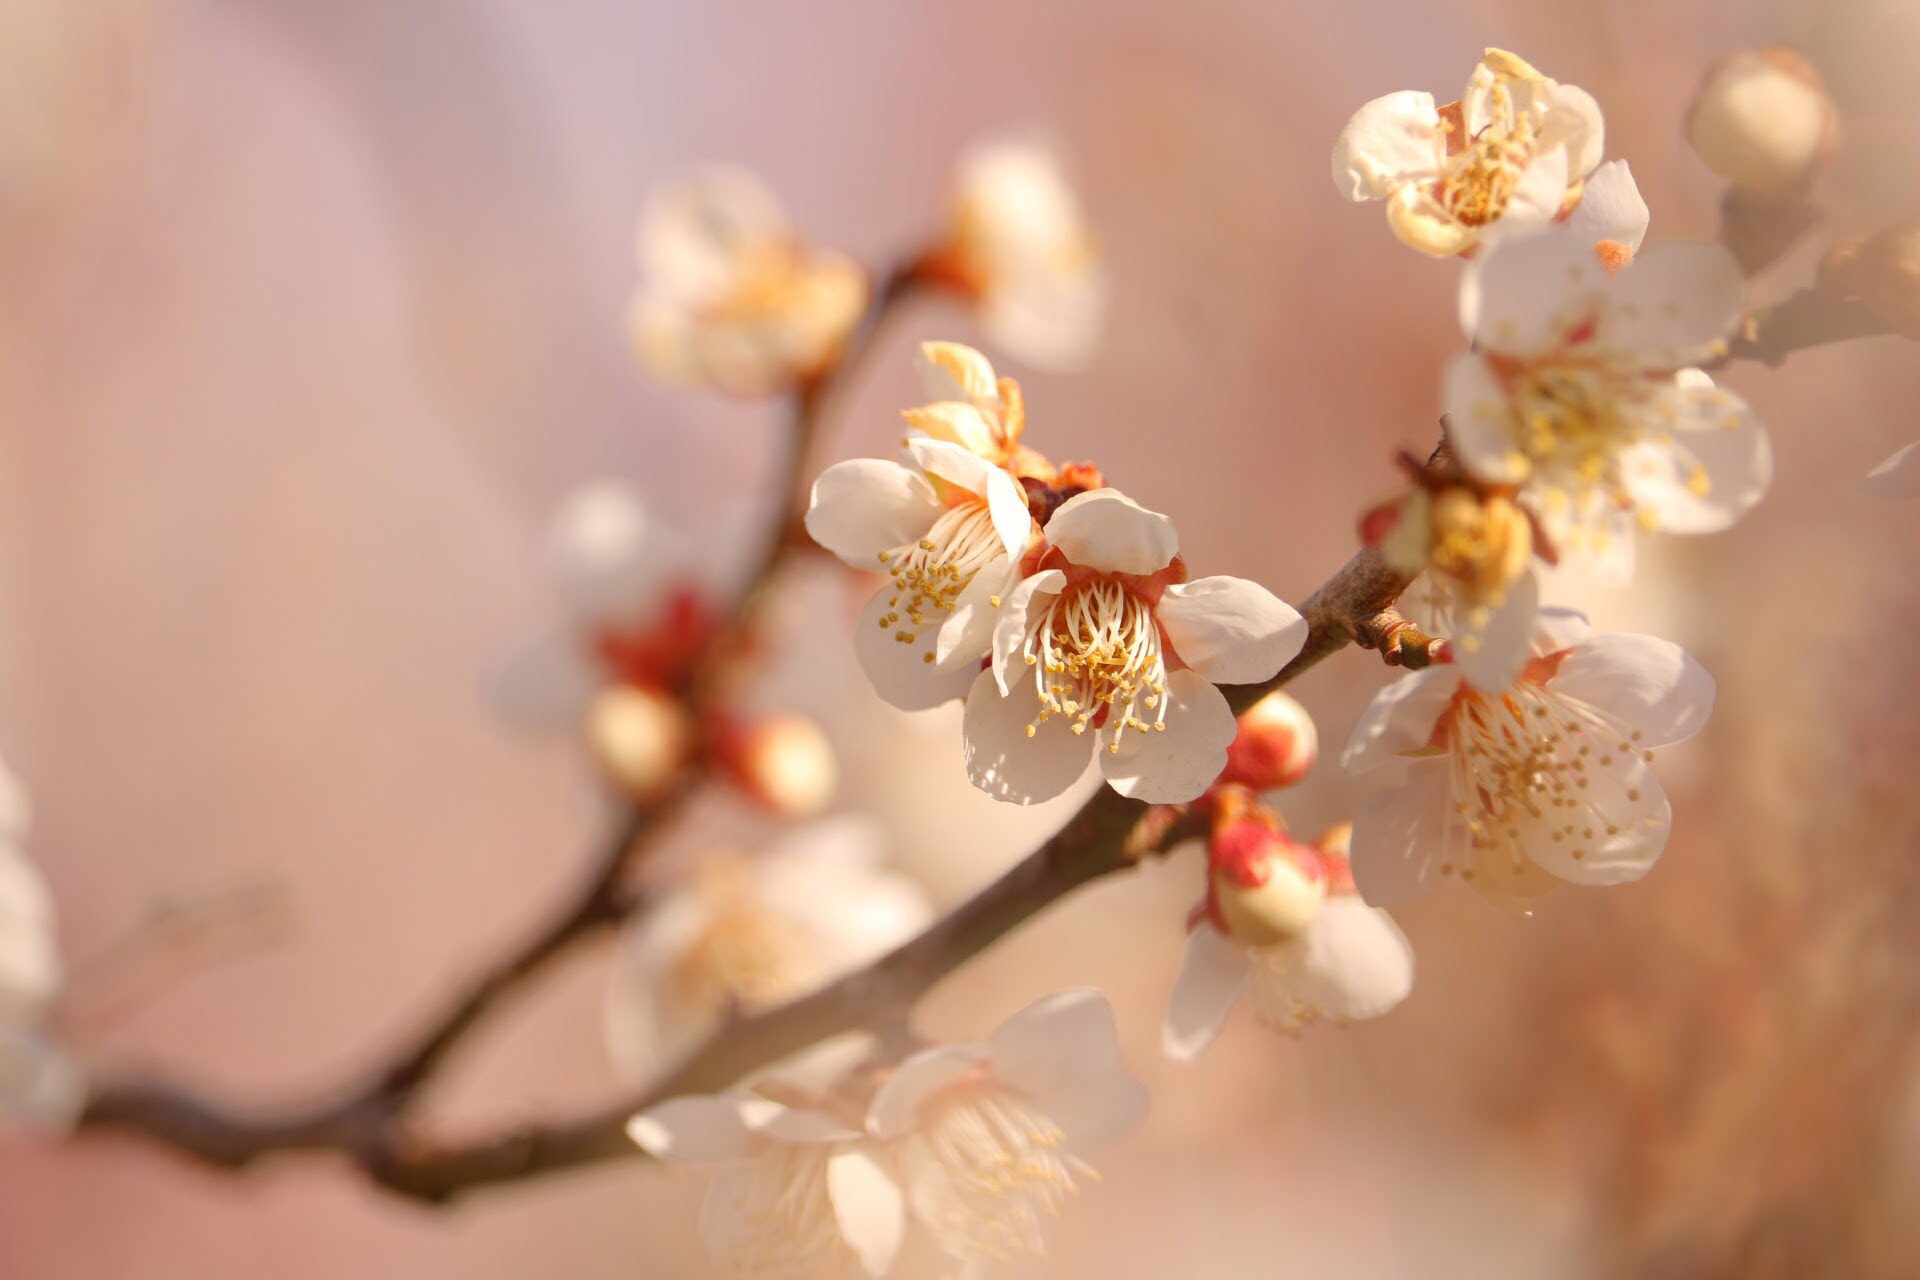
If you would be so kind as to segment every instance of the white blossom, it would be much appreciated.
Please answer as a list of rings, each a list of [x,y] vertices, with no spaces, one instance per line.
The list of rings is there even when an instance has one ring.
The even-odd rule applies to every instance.
[[[1666,844],[1671,818],[1668,800],[1650,766],[1654,749],[1690,737],[1704,725],[1715,699],[1713,678],[1675,644],[1643,635],[1592,635],[1581,615],[1551,609],[1541,611],[1527,670],[1506,690],[1477,689],[1446,663],[1411,674],[1382,690],[1356,726],[1343,759],[1349,770],[1364,771],[1405,756],[1414,760],[1401,783],[1372,795],[1355,820],[1352,846],[1353,872],[1366,901],[1382,907],[1409,902],[1440,876],[1457,874],[1491,902],[1519,909],[1560,882],[1606,886],[1645,876]]]
[[[775,845],[753,855],[709,852],[663,889],[623,935],[608,996],[607,1031],[615,1062],[629,1078],[646,1079],[706,1038],[733,1012],[765,1008],[825,985],[918,934],[933,918],[927,898],[911,879],[884,866],[884,844],[877,826],[864,819],[841,816],[790,829]]]
[[[703,1237],[714,1258],[737,1273],[784,1277],[879,1277],[894,1274],[917,1242],[926,1242],[957,1269],[973,1262],[1042,1252],[1045,1224],[1091,1172],[1081,1154],[1137,1125],[1145,1110],[1145,1092],[1121,1063],[1111,1009],[1099,992],[1078,989],[1045,998],[1008,1020],[985,1042],[940,1045],[912,1055],[875,1079],[875,1072],[857,1071],[859,1045],[829,1043],[800,1061],[729,1095],[675,1098],[633,1119],[628,1132],[639,1145],[664,1160],[718,1169],[699,1218]]]
[[[1617,579],[1630,575],[1634,529],[1706,534],[1727,528],[1764,495],[1772,476],[1772,457],[1767,435],[1744,401],[1692,365],[1721,353],[1741,317],[1745,285],[1736,260],[1719,245],[1663,242],[1641,249],[1629,266],[1614,272],[1583,238],[1544,235],[1504,242],[1477,267],[1477,288],[1463,296],[1463,321],[1475,348],[1449,365],[1444,391],[1448,435],[1456,460],[1484,484],[1516,486],[1560,555],[1586,556]]]
[[[1318,1019],[1344,1023],[1380,1016],[1399,1004],[1412,988],[1413,956],[1410,944],[1387,913],[1362,901],[1355,888],[1346,858],[1350,828],[1342,824],[1308,847],[1256,822],[1240,822],[1215,833],[1210,851],[1209,897],[1196,916],[1163,1026],[1163,1050],[1175,1060],[1193,1060],[1210,1044],[1244,993],[1260,1023],[1292,1035]]]
[[[637,235],[642,280],[631,307],[631,330],[637,357],[655,375],[678,383],[708,385],[740,395],[768,394],[805,382],[821,373],[836,357],[865,310],[869,289],[865,273],[850,259],[812,247],[794,230],[775,196],[755,175],[725,166],[702,169],[657,193],[643,213]]]
[[[1043,530],[1049,547],[1000,607],[990,670],[979,673],[969,694],[964,725],[969,773],[976,786],[999,799],[1025,804],[1058,796],[1084,772],[1090,755],[1097,757],[1107,781],[1123,794],[1157,803],[1178,803],[1196,798],[1223,770],[1236,730],[1235,717],[1215,683],[1251,683],[1271,676],[1303,647],[1308,626],[1297,612],[1255,583],[1223,575],[1187,581],[1173,523],[1113,489],[1099,489],[1075,495],[1054,512]]]
[[[1054,152],[1032,140],[1004,140],[973,146],[959,160],[950,235],[930,266],[977,300],[982,326],[993,342],[1032,364],[1052,368],[1074,367],[1085,362],[1101,332],[1109,288],[1091,229]]]
[[[77,1117],[85,1093],[81,1071],[52,1034],[50,1010],[63,978],[55,941],[53,904],[44,881],[24,850],[30,815],[25,790],[11,772],[0,764],[0,1128],[44,1131],[65,1128]]]
[[[1708,70],[1684,124],[1687,138],[1706,165],[1736,189],[1766,197],[1786,196],[1805,184],[1834,143],[1837,115],[1811,62],[1784,47],[1730,54]]]
[[[1582,182],[1598,167],[1604,149],[1604,124],[1597,104],[1584,90],[1549,79],[1510,52],[1488,48],[1459,101],[1437,107],[1431,93],[1402,90],[1367,103],[1345,126],[1333,150],[1333,179],[1340,192],[1353,201],[1385,200],[1390,227],[1405,244],[1440,258],[1472,251],[1495,233],[1540,228],[1571,210],[1580,200]]]
[[[856,632],[856,652],[865,673],[883,699],[906,710],[923,709],[964,694],[991,643],[997,612],[1015,587],[1034,528],[1025,493],[1008,472],[960,444],[916,436],[905,441],[909,463],[859,458],[830,467],[815,483],[805,524],[811,537],[852,567],[886,572],[889,577],[863,613]]]

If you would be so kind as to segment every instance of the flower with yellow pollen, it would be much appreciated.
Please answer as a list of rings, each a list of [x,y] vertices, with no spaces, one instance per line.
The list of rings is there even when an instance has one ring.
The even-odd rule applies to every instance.
[[[1363,105],[1343,130],[1333,151],[1333,178],[1341,193],[1353,201],[1385,200],[1391,229],[1408,246],[1439,258],[1470,252],[1496,232],[1541,228],[1579,204],[1583,182],[1601,162],[1605,127],[1597,104],[1584,90],[1549,79],[1512,53],[1488,48],[1459,101],[1437,107],[1431,93],[1402,90]]]
[[[1448,436],[1456,462],[1483,484],[1517,487],[1558,553],[1626,562],[1634,528],[1705,534],[1725,529],[1762,497],[1771,480],[1772,460],[1767,434],[1740,397],[1719,387],[1694,365],[1722,353],[1742,314],[1745,284],[1738,264],[1722,245],[1662,241],[1643,249],[1625,269],[1614,270],[1583,239],[1546,235],[1505,242],[1476,267],[1474,289],[1463,300],[1463,321],[1475,349],[1452,360],[1444,386]]]
[[[832,363],[865,310],[870,286],[863,270],[849,258],[810,246],[793,228],[779,202],[756,176],[736,169],[713,167],[699,170],[655,195],[643,214],[637,235],[642,282],[630,308],[630,325],[635,352],[643,366],[665,380],[746,395],[772,394],[813,379]]]
[[[660,891],[622,937],[606,1004],[608,1039],[616,1065],[632,1080],[646,1080],[706,1038],[733,1014],[758,1010],[807,993],[914,937],[932,918],[928,901],[914,881],[884,866],[882,837],[872,822],[840,816],[790,830],[776,844],[754,855],[708,852]]]
[[[1260,1023],[1293,1035],[1317,1019],[1344,1023],[1383,1015],[1403,1000],[1413,985],[1413,956],[1409,943],[1388,915],[1358,898],[1347,862],[1348,825],[1332,828],[1311,846],[1289,838],[1272,812],[1256,807],[1217,823],[1207,844],[1209,876],[1207,898],[1194,914],[1188,945],[1163,1026],[1163,1046],[1170,1058],[1190,1062],[1211,1043],[1244,992]]]
[[[1188,582],[1171,521],[1109,488],[1077,494],[1054,511],[1043,530],[1048,545],[1002,606],[993,637],[993,663],[973,682],[964,723],[969,772],[974,784],[999,799],[1026,805],[1053,797],[1072,785],[1094,755],[1107,781],[1123,794],[1161,804],[1191,801],[1220,775],[1236,732],[1235,717],[1216,685],[1265,680],[1301,650],[1308,629],[1300,614],[1255,583],[1222,575]]]
[[[863,1065],[865,1045],[857,1037],[828,1042],[731,1094],[670,1099],[629,1122],[634,1142],[662,1160],[716,1169],[699,1222],[709,1251],[734,1273],[808,1280],[951,1272],[955,1266],[1043,1252],[1045,1223],[1093,1173],[1081,1154],[1137,1125],[1145,1110],[1145,1091],[1121,1064],[1111,1007],[1097,991],[1078,990],[1047,997],[1008,1020],[984,1043],[940,1044],[880,1072]]]
[[[909,710],[927,708],[964,694],[989,646],[997,616],[1016,584],[1034,527],[1025,492],[1010,473],[960,444],[916,436],[905,441],[911,465],[880,459],[857,459],[831,466],[815,483],[805,526],[814,540],[852,567],[885,572],[889,578],[863,613],[856,634],[856,655],[876,691],[891,704]]]
[[[1348,769],[1362,772],[1403,756],[1416,760],[1400,786],[1374,794],[1354,822],[1353,870],[1366,901],[1384,907],[1408,902],[1439,876],[1457,875],[1494,904],[1518,910],[1562,881],[1587,885],[1616,884],[1645,876],[1665,846],[1671,819],[1669,804],[1650,766],[1654,748],[1683,740],[1702,728],[1712,709],[1715,682],[1703,668],[1670,642],[1640,635],[1592,635],[1580,614],[1542,610],[1528,666],[1507,689],[1478,689],[1447,664],[1416,672],[1383,689],[1356,726],[1343,760]]]
[[[991,341],[1034,365],[1058,369],[1082,364],[1090,354],[1102,328],[1108,290],[1106,276],[1092,232],[1053,151],[1035,141],[1011,140],[977,145],[963,155],[957,168],[951,225],[944,243],[923,261],[922,272],[974,301]]]

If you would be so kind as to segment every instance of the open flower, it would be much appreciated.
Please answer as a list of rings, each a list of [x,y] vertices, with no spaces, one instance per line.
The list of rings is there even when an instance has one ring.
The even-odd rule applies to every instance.
[[[48,1024],[51,1005],[61,986],[62,973],[54,936],[54,913],[45,882],[23,849],[29,818],[25,788],[0,764],[0,1129],[59,1129],[73,1123],[85,1093],[80,1071],[54,1038]]]
[[[1000,141],[972,147],[959,161],[951,226],[945,243],[928,257],[923,269],[975,301],[988,337],[1020,358],[1044,367],[1070,367],[1084,362],[1101,333],[1108,283],[1093,237],[1075,195],[1051,149],[1031,141]]]
[[[645,1079],[711,1034],[731,1013],[755,1011],[814,990],[916,935],[931,919],[930,905],[914,881],[883,866],[884,845],[876,826],[859,818],[834,818],[793,829],[771,848],[751,856],[711,852],[665,889],[624,935],[608,998],[608,1034],[615,1061],[629,1077]]]
[[[1312,846],[1293,841],[1263,811],[1218,825],[1208,843],[1209,883],[1207,898],[1196,914],[1163,1029],[1163,1047],[1170,1058],[1191,1061],[1210,1044],[1244,991],[1260,1023],[1293,1035],[1317,1019],[1344,1023],[1382,1015],[1404,1000],[1413,982],[1413,956],[1409,942],[1386,913],[1363,902],[1355,890],[1347,859],[1350,827],[1344,823],[1323,834]]]
[[[903,412],[911,429],[928,437],[959,445],[1016,476],[1051,482],[1058,478],[1058,469],[1042,455],[1022,444],[1026,416],[1019,386],[1015,379],[997,377],[989,360],[975,349],[953,342],[923,342],[915,359],[929,403]]]
[[[1041,1252],[1044,1226],[1089,1171],[1081,1153],[1132,1128],[1144,1114],[1145,1092],[1120,1061],[1111,1008],[1097,991],[1077,990],[1046,997],[1007,1021],[985,1043],[947,1044],[914,1054],[883,1075],[864,1107],[858,1101],[875,1076],[831,1044],[802,1065],[732,1094],[673,1099],[633,1119],[628,1130],[638,1144],[661,1159],[719,1169],[701,1214],[701,1232],[717,1261],[754,1275],[881,1277],[892,1273],[917,1238],[957,1263]]]
[[[1616,273],[1580,238],[1545,235],[1504,243],[1478,266],[1476,293],[1463,299],[1463,318],[1476,349],[1453,360],[1445,382],[1448,436],[1457,461],[1484,484],[1516,486],[1559,553],[1583,555],[1626,572],[1634,528],[1704,534],[1726,528],[1765,495],[1773,465],[1766,432],[1740,397],[1713,384],[1694,364],[1720,353],[1741,316],[1744,287],[1739,265],[1722,246],[1700,243],[1653,243]]]
[[[638,249],[642,280],[631,307],[630,324],[636,355],[651,372],[672,382],[712,386],[741,396],[773,393],[813,379],[832,363],[865,310],[869,288],[865,274],[852,260],[808,245],[793,228],[775,196],[752,174],[722,166],[701,169],[654,195],[639,223]]]
[[[863,669],[881,697],[902,709],[923,709],[964,694],[980,660],[988,653],[998,611],[1019,580],[1020,563],[1028,548],[1033,525],[1024,491],[1009,473],[959,444],[913,437],[905,443],[913,466],[880,459],[858,459],[833,465],[816,480],[806,521],[807,532],[821,545],[852,567],[885,571],[890,577],[863,613],[856,634],[856,652]]]
[[[1518,680],[1505,690],[1480,690],[1447,664],[1416,672],[1383,689],[1356,726],[1343,760],[1349,770],[1364,771],[1404,756],[1416,759],[1401,785],[1373,795],[1354,822],[1353,870],[1366,901],[1382,907],[1403,904],[1425,890],[1437,876],[1457,874],[1491,902],[1518,910],[1562,881],[1585,885],[1617,884],[1645,876],[1665,846],[1672,815],[1651,765],[1653,750],[1697,733],[1711,712],[1715,688],[1711,676],[1675,644],[1643,635],[1590,635],[1585,618],[1564,610],[1542,610],[1534,637],[1534,657]]]
[[[1300,652],[1308,627],[1296,611],[1253,582],[1221,575],[1188,582],[1172,522],[1110,488],[1075,495],[1054,512],[1043,530],[1048,544],[1028,576],[1004,600],[994,632],[992,667],[978,676],[968,696],[964,725],[969,773],[975,785],[997,798],[1027,805],[1059,794],[1075,781],[1095,754],[1108,782],[1123,794],[1161,804],[1193,800],[1221,773],[1237,729],[1234,714],[1215,683],[1238,684],[1265,680]]]
[[[1431,93],[1402,90],[1363,105],[1343,130],[1333,151],[1333,178],[1340,192],[1353,201],[1386,200],[1390,228],[1407,245],[1439,258],[1471,251],[1496,232],[1542,227],[1573,208],[1580,200],[1583,180],[1598,167],[1604,148],[1604,125],[1598,106],[1584,90],[1549,79],[1510,52],[1488,48],[1459,101],[1437,107]]]

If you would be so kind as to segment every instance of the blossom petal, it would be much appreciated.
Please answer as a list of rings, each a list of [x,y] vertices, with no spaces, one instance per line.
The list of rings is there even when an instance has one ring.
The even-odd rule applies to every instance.
[[[1193,671],[1175,671],[1166,680],[1164,729],[1151,732],[1125,731],[1118,752],[1112,751],[1104,734],[1095,755],[1109,784],[1122,795],[1152,803],[1182,803],[1195,799],[1209,787],[1226,766],[1227,749],[1236,736],[1237,724],[1227,700],[1209,680]]]
[[[1587,639],[1592,633],[1591,623],[1584,613],[1563,607],[1549,606],[1540,609],[1536,615],[1531,644],[1533,655],[1542,657],[1572,649]]]
[[[746,1077],[742,1086],[766,1092],[781,1090],[799,1098],[825,1097],[857,1069],[872,1059],[877,1047],[876,1037],[870,1032],[859,1030],[840,1033],[781,1058]]]
[[[869,1135],[885,1142],[903,1135],[914,1127],[919,1111],[930,1099],[973,1074],[990,1057],[987,1046],[977,1043],[951,1043],[922,1050],[904,1059],[879,1087],[869,1104],[866,1123]]]
[[[817,543],[851,567],[876,571],[884,567],[879,554],[917,541],[924,536],[945,509],[923,476],[890,460],[865,458],[838,463],[824,471],[814,484],[804,527]]]
[[[1045,536],[1073,564],[1107,573],[1150,575],[1167,567],[1179,550],[1174,523],[1167,517],[1142,507],[1116,489],[1098,489],[1075,495],[1053,512],[1044,529]]]
[[[1019,582],[1019,563],[1008,557],[999,557],[983,566],[956,599],[952,613],[941,625],[935,642],[936,668],[950,670],[976,663],[991,654],[994,635],[1004,605]]]
[[[0,844],[0,1018],[21,1007],[36,1008],[53,998],[61,982],[61,966],[55,942],[53,905],[43,877],[32,861],[16,849]]]
[[[1716,696],[1715,680],[1699,663],[1673,642],[1645,635],[1611,634],[1591,637],[1576,647],[1560,664],[1548,687],[1552,693],[1584,703],[1610,716],[1641,737],[1632,746],[1646,750],[1684,740],[1700,731],[1710,717]]]
[[[903,415],[911,429],[923,433],[927,438],[956,445],[983,457],[994,453],[999,445],[993,424],[981,409],[971,404],[955,401],[942,401],[907,410]]]
[[[1294,958],[1293,985],[1298,996],[1326,1016],[1338,1020],[1358,1020],[1380,1016],[1399,1004],[1411,990],[1414,974],[1414,957],[1411,944],[1388,914],[1349,894],[1329,898],[1302,940]]]
[[[841,1235],[870,1277],[883,1277],[893,1267],[906,1233],[905,1195],[876,1159],[862,1150],[851,1149],[835,1153],[826,1164],[827,1188]]]
[[[1485,359],[1476,353],[1457,355],[1448,364],[1443,392],[1447,438],[1456,460],[1476,477],[1493,484],[1519,484],[1531,473],[1529,459],[1516,447],[1512,405],[1507,393]]]
[[[998,400],[998,381],[990,361],[978,350],[960,343],[941,341],[928,341],[921,344],[915,356],[914,363],[929,401],[953,401],[977,406],[997,404]]]
[[[1001,693],[1010,693],[1031,676],[1022,658],[1016,661],[1026,642],[1030,614],[1033,609],[1044,607],[1048,600],[1062,590],[1067,582],[1066,575],[1058,570],[1046,570],[1021,580],[1003,600],[1002,609],[992,637],[992,669]]]
[[[1614,753],[1611,767],[1589,767],[1583,775],[1586,785],[1578,794],[1578,810],[1546,810],[1537,818],[1522,814],[1517,818],[1518,842],[1532,861],[1549,873],[1573,884],[1600,886],[1631,882],[1644,877],[1665,847],[1671,824],[1671,808],[1662,787],[1644,758],[1633,750]],[[1584,826],[1556,841],[1552,837],[1555,830],[1584,822]]]
[[[1565,201],[1569,182],[1568,156],[1564,150],[1546,150],[1535,157],[1523,170],[1494,228],[1501,233],[1535,231],[1546,227],[1554,221]]]
[[[1242,684],[1264,680],[1274,675],[1300,652],[1307,638],[1308,624],[1298,612],[1256,583],[1229,576],[1214,576],[1168,587],[1154,613],[1179,656],[1186,665],[1215,683]]]
[[[1866,476],[1861,485],[1862,492],[1877,498],[1909,498],[1920,496],[1920,440],[1897,451],[1876,467]]]
[[[997,343],[1037,368],[1064,371],[1083,367],[1094,353],[1104,327],[1109,291],[1106,274],[1095,261],[1066,270],[1026,270],[997,282],[980,304],[981,328]]]
[[[1199,1056],[1218,1034],[1244,988],[1250,972],[1244,949],[1219,934],[1211,925],[1203,923],[1191,932],[1163,1023],[1162,1044],[1165,1055],[1177,1061],[1190,1062]]]
[[[1364,772],[1405,755],[1427,749],[1439,719],[1448,707],[1459,687],[1461,675],[1444,664],[1408,674],[1382,688],[1358,720],[1342,756],[1342,767],[1351,772]]]
[[[933,651],[933,637],[921,633],[934,629],[931,621],[916,627],[899,627],[904,618],[883,626],[883,621],[895,611],[889,603],[897,593],[884,586],[863,611],[855,627],[855,653],[862,669],[880,698],[903,710],[924,710],[965,695],[972,674],[967,669],[942,669],[925,659]],[[897,637],[909,630],[917,635],[913,643],[902,643]]]
[[[1547,109],[1537,144],[1542,149],[1551,148],[1565,157],[1568,182],[1577,181],[1594,173],[1604,154],[1605,130],[1603,113],[1591,94],[1577,86],[1555,82],[1546,87]]]
[[[1445,759],[1416,763],[1399,786],[1373,793],[1354,819],[1351,848],[1351,865],[1358,890],[1368,904],[1384,907],[1408,904],[1423,895],[1439,877],[1437,867],[1447,853],[1451,770]]]
[[[1477,265],[1475,290],[1462,290],[1462,325],[1480,350],[1514,356],[1536,356],[1555,350],[1599,312],[1607,295],[1608,277],[1592,246],[1572,237],[1555,234],[1501,238]],[[1450,399],[1449,408],[1459,412]]]
[[[1017,686],[1011,695],[1002,695],[991,672],[981,672],[968,695],[963,725],[967,766],[973,785],[997,799],[1023,805],[1041,802],[1062,794],[1087,771],[1093,735],[1073,735],[1062,723],[1048,723],[1030,736],[1027,731],[1039,706],[1028,692]]]
[[[909,439],[907,447],[917,463],[928,473],[986,499],[996,531],[1008,555],[1018,557],[1025,553],[1030,539],[1032,520],[1024,491],[1008,472],[960,446],[930,439]]]
[[[701,300],[727,288],[738,272],[743,252],[758,244],[787,237],[790,227],[784,210],[769,186],[752,172],[729,166],[713,165],[700,168],[653,192],[642,214],[637,235],[639,263],[650,284],[686,301]]]
[[[1620,482],[1648,527],[1679,534],[1702,534],[1724,531],[1761,500],[1772,483],[1773,459],[1768,434],[1742,398],[1712,385],[1702,373],[1706,388],[1679,383],[1664,390],[1659,403],[1672,408],[1676,425],[1669,439],[1645,440],[1624,448],[1619,455]]]
[[[1661,241],[1642,248],[1631,265],[1611,281],[1606,304],[1600,314],[1594,340],[1612,350],[1632,353],[1651,368],[1674,369],[1699,364],[1714,355],[1717,344],[1736,329],[1745,308],[1746,283],[1738,261],[1724,245],[1707,242]]]
[[[1358,110],[1339,134],[1332,155],[1332,175],[1335,186],[1348,200],[1359,201],[1384,198],[1403,185],[1431,179],[1440,171],[1445,152],[1441,123],[1431,93],[1401,90],[1370,101]]]
[[[1497,692],[1509,688],[1527,662],[1538,609],[1539,586],[1536,575],[1530,569],[1508,587],[1505,597],[1497,604],[1477,608],[1457,607],[1451,612],[1454,629],[1448,640],[1458,674],[1480,690]]]
[[[1600,166],[1585,184],[1580,202],[1568,219],[1567,233],[1589,247],[1602,242],[1621,243],[1637,253],[1643,242],[1650,222],[1650,212],[1625,160],[1614,160]]]
[[[991,1035],[988,1042],[994,1076],[1034,1097],[1045,1098],[1089,1082],[1099,1075],[1120,1068],[1120,1048],[1112,1006],[1098,989],[1080,988],[1047,995],[1007,1019]]]

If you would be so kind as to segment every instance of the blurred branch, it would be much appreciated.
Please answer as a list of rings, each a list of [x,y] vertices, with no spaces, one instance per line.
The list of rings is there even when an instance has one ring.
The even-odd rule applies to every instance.
[[[1839,298],[1811,288],[1798,291],[1774,306],[1756,309],[1748,314],[1738,335],[1730,342],[1727,354],[1707,367],[1718,368],[1738,360],[1750,360],[1779,368],[1791,354],[1809,348],[1858,339],[1892,335],[1895,331],[1860,300]]]
[[[899,1029],[920,996],[977,954],[1079,888],[1165,848],[1165,833],[1138,827],[1149,806],[1102,787],[1063,827],[1002,877],[921,934],[869,966],[801,999],[737,1020],[644,1092],[583,1116],[530,1125],[465,1143],[442,1143],[408,1131],[400,1115],[403,1104],[486,1015],[576,941],[626,916],[643,900],[621,889],[622,872],[646,837],[698,783],[691,770],[664,803],[630,811],[597,862],[597,875],[551,923],[473,982],[375,1082],[335,1105],[289,1116],[252,1118],[235,1115],[185,1091],[150,1083],[106,1083],[94,1090],[82,1126],[137,1133],[212,1166],[237,1170],[273,1153],[324,1150],[348,1155],[378,1186],[425,1203],[445,1203],[475,1189],[642,1154],[625,1135],[631,1115],[673,1095],[721,1089],[771,1061],[850,1028]],[[1299,607],[1310,629],[1302,651],[1269,681],[1225,690],[1236,714],[1352,643],[1375,651],[1391,665],[1418,667],[1436,659],[1436,644],[1394,610],[1412,580],[1367,548],[1354,556]],[[890,275],[839,367],[798,397],[786,515],[769,532],[767,549],[721,642],[707,655],[688,692],[696,700],[746,644],[753,616],[786,554],[805,539],[796,529],[804,506],[806,460],[824,403],[841,377],[868,349],[881,318],[918,283],[911,270]],[[1726,358],[1778,362],[1803,347],[1886,332],[1847,304],[1800,293],[1768,311],[1757,312]],[[1444,442],[1426,465],[1446,466]]]

